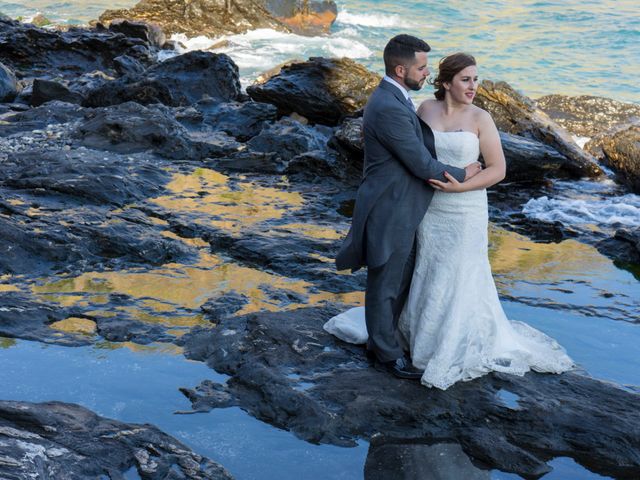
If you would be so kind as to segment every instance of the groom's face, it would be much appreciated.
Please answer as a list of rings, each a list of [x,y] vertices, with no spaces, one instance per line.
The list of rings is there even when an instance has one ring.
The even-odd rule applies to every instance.
[[[422,88],[426,80],[430,74],[428,67],[428,56],[426,52],[416,52],[413,64],[405,66],[404,71],[403,81],[406,87],[411,90],[418,91]]]

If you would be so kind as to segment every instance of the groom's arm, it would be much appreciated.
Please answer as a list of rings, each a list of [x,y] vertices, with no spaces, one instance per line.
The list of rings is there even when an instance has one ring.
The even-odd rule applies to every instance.
[[[460,182],[464,182],[466,173],[464,169],[444,164],[435,159],[416,134],[415,127],[410,116],[411,112],[399,104],[397,108],[388,108],[377,115],[375,119],[376,135],[381,144],[412,172],[416,176],[424,180],[435,179],[447,180],[443,172],[447,172]]]

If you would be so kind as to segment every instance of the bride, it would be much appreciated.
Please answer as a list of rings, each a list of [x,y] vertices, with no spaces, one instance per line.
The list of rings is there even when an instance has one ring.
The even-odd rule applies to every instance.
[[[571,369],[574,365],[561,346],[551,338],[524,323],[507,319],[501,306],[493,279],[488,258],[488,212],[486,188],[502,180],[505,175],[505,161],[498,132],[490,115],[472,104],[478,86],[477,67],[474,57],[463,53],[456,53],[440,60],[438,77],[433,81],[436,100],[425,100],[416,113],[433,130],[438,161],[461,168],[477,159],[481,153],[487,168],[462,184],[446,173],[448,182],[429,180],[436,191],[417,232],[417,247],[415,267],[408,297],[399,320],[399,329],[406,339],[414,366],[424,371],[420,380],[425,386],[445,389],[458,381],[468,381],[494,370],[523,376],[529,370],[558,373]],[[326,330],[344,340],[353,343],[365,343],[367,338],[363,307],[357,307],[330,319],[325,326]]]

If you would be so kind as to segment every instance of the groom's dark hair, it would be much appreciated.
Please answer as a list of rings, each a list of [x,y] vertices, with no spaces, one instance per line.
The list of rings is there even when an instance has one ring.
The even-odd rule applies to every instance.
[[[428,52],[432,49],[425,41],[413,36],[405,34],[401,34],[392,38],[385,47],[383,54],[386,75],[395,75],[395,67],[399,65],[409,66],[415,61],[415,52]]]

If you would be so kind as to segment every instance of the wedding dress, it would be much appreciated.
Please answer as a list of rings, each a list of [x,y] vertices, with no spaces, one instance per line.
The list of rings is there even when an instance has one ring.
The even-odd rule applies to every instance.
[[[571,369],[575,365],[557,342],[543,333],[521,322],[507,319],[501,306],[493,279],[488,257],[488,210],[486,189],[460,193],[448,193],[436,191],[417,232],[416,262],[409,295],[399,321],[399,329],[407,339],[413,364],[424,371],[421,382],[444,390],[456,382],[472,380],[493,370],[522,376],[529,370],[541,372],[560,373]],[[479,158],[479,140],[475,134],[467,131],[443,132],[434,131],[436,151],[440,162],[454,166],[463,167]],[[356,307],[330,319],[325,325],[324,329],[349,343],[365,343],[367,338],[363,307]]]

